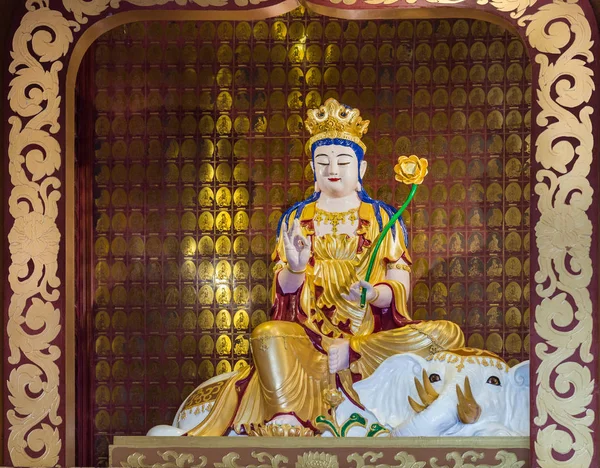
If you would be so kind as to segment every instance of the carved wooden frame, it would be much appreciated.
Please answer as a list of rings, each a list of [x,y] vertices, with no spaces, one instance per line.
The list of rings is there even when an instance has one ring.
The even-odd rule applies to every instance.
[[[20,466],[74,465],[75,418],[74,165],[74,83],[84,51],[103,32],[125,22],[149,19],[252,19],[278,15],[297,7],[296,0],[45,0],[25,0],[13,37],[9,70],[6,165],[5,227],[10,257],[6,260],[5,311],[4,409],[5,461]],[[598,166],[592,155],[598,151],[598,130],[593,128],[591,117],[600,100],[597,27],[589,0],[346,0],[312,0],[308,6],[326,15],[351,18],[477,17],[510,26],[523,38],[532,59],[534,94],[531,141],[533,193],[531,199],[532,246],[531,329],[532,393],[531,466],[597,466],[600,460],[593,428],[600,426],[598,395],[593,393],[598,377],[598,230]]]

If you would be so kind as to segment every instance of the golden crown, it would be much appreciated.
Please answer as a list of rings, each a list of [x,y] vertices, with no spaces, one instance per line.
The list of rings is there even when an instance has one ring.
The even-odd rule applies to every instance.
[[[312,109],[308,110],[305,125],[310,134],[312,135],[306,144],[306,151],[309,156],[311,153],[311,148],[314,142],[327,138],[338,138],[352,141],[357,144],[366,152],[366,146],[361,139],[366,132],[369,124],[369,120],[363,120],[358,109],[349,107],[342,104],[333,98],[329,98],[324,104],[317,109]]]

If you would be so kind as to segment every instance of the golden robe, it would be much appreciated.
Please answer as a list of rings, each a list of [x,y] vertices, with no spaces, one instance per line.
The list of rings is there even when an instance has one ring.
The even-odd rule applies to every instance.
[[[310,427],[317,416],[326,414],[328,407],[324,404],[322,393],[334,381],[354,402],[361,404],[351,386],[353,382],[368,377],[389,355],[410,352],[425,356],[440,350],[464,347],[464,335],[456,324],[446,321],[413,322],[406,309],[407,295],[403,283],[386,279],[387,265],[395,263],[402,258],[406,263],[411,264],[400,225],[396,223],[396,233],[388,232],[378,253],[370,280],[373,285],[386,284],[393,292],[392,307],[381,309],[368,305],[363,310],[359,304],[344,300],[340,295],[347,294],[352,284],[365,278],[370,250],[380,232],[373,205],[363,202],[358,210],[359,221],[356,236],[340,235],[315,236],[313,221],[316,207],[314,202],[305,207],[299,217],[304,236],[311,236],[313,253],[302,286],[294,293],[284,294],[278,285],[277,276],[286,261],[281,235],[273,259],[278,262],[272,291],[273,308],[271,321],[261,324],[252,333],[251,344],[254,366],[244,369],[228,383],[237,395],[233,402],[223,394],[217,398],[210,416],[189,435],[219,435],[228,429],[222,425],[228,420],[238,433],[268,421],[277,415],[291,414]],[[328,348],[335,337],[349,339],[351,349],[350,368],[340,372],[332,379],[328,370]],[[388,215],[380,209],[383,226],[388,222]]]

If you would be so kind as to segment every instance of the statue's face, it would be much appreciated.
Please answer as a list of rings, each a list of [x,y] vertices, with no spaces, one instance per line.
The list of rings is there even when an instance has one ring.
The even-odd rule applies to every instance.
[[[322,193],[334,197],[344,197],[356,191],[359,178],[363,176],[366,170],[366,162],[362,161],[359,166],[357,155],[352,148],[340,145],[328,145],[316,148],[313,159],[313,168],[318,186]]]

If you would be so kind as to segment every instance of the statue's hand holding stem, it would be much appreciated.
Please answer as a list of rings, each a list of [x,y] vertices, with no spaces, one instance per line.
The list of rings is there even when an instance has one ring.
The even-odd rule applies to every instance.
[[[387,286],[383,285],[376,287],[366,281],[362,280],[355,283],[351,286],[347,295],[341,295],[345,300],[353,302],[360,303],[362,288],[365,288],[367,292],[367,302],[379,308],[389,307],[393,298],[391,289]],[[345,369],[349,367],[350,347],[350,342],[346,339],[335,339],[331,344],[329,348],[329,369],[332,374]]]
[[[343,299],[353,302],[360,303],[362,291],[366,289],[366,302],[378,308],[385,308],[390,307],[393,299],[393,294],[391,288],[384,284],[375,286],[364,280],[360,280],[350,286],[348,295],[342,295]]]

